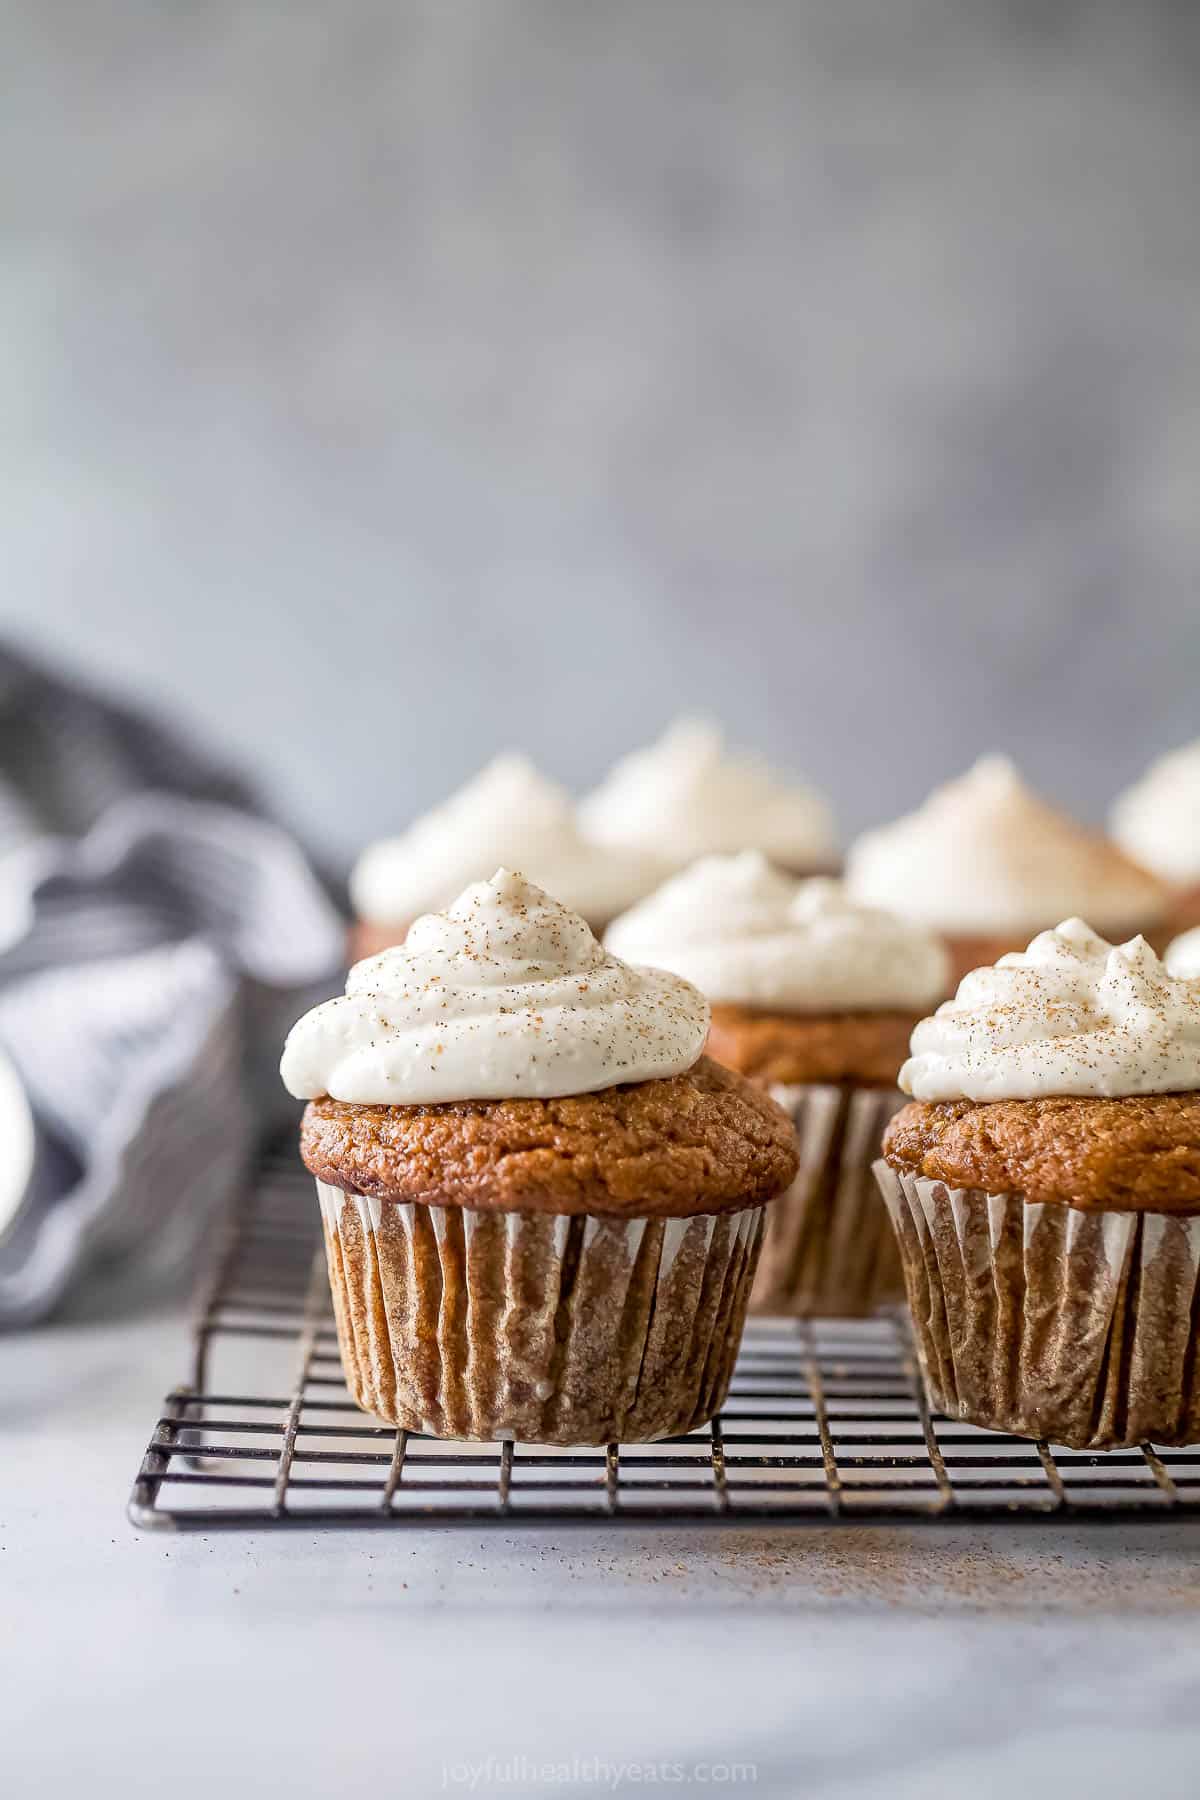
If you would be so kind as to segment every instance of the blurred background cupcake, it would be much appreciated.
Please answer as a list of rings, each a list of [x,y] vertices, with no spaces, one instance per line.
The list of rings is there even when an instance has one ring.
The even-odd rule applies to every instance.
[[[934,934],[884,911],[855,904],[833,879],[796,880],[773,868],[758,851],[702,859],[612,925],[605,943],[625,961],[653,964],[685,976],[713,1003],[708,1053],[769,1090],[794,1117],[801,1163],[795,1183],[771,1210],[753,1298],[757,1311],[855,1315],[902,1296],[902,1278],[891,1232],[870,1174],[887,1120],[903,1101],[895,1083],[915,1020],[945,990],[947,954]]]
[[[866,832],[849,848],[845,880],[850,894],[862,903],[888,907],[940,933],[948,943],[955,982],[972,967],[993,962],[1004,953],[1023,949],[1033,935],[1068,916],[1085,916],[1110,939],[1120,942],[1137,933],[1161,932],[1171,903],[1168,886],[1102,835],[1075,822],[1030,791],[1008,758],[994,754],[981,759],[962,777],[936,789],[919,809],[889,825]]]
[[[706,720],[680,719],[659,740],[620,759],[602,783],[579,804],[580,824],[592,839],[622,852],[659,857],[678,870],[701,856],[731,854],[744,849],[759,850],[778,867],[800,875],[829,871],[837,866],[838,852],[832,812],[824,798],[802,782],[775,772],[758,756],[726,749],[721,729]]]
[[[540,773],[526,756],[509,751],[497,756],[442,804],[417,819],[403,834],[371,844],[360,856],[350,876],[350,894],[357,921],[351,939],[351,959],[356,960],[399,942],[416,916],[446,907],[469,882],[486,878],[499,866],[516,867],[598,930],[652,888],[666,869],[650,852],[595,843],[584,837],[576,822],[574,803],[566,790]]]
[[[1200,925],[1200,739],[1155,760],[1138,781],[1116,799],[1110,817],[1112,837],[1123,849],[1172,888],[1171,923],[1177,927]]]

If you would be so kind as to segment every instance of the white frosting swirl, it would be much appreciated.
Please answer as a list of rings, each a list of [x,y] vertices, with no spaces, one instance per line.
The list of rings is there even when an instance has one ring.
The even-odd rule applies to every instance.
[[[735,857],[702,859],[611,925],[605,943],[623,957],[671,969],[695,984],[713,1000],[790,1012],[857,1010],[921,1010],[947,990],[948,958],[937,937],[884,911],[853,903],[840,883],[827,879],[796,880],[773,869],[759,852],[746,851]]]
[[[1075,823],[1030,792],[1006,757],[982,758],[965,776],[934,791],[918,811],[862,836],[848,853],[846,878],[849,891],[862,902],[892,906],[907,916],[951,934],[1028,934],[1051,921],[1078,914],[1096,920],[1098,927],[1118,935],[1158,919],[1165,909],[1167,894],[1156,878],[1132,862],[1105,838]]]
[[[1116,948],[1076,917],[1036,936],[1024,952],[1002,956],[995,966],[976,969],[963,978],[956,996],[914,1028],[910,1057],[899,1074],[900,1088],[920,1101],[1028,1099],[1046,1095],[1121,1096],[1195,1090],[1200,1086],[1200,983],[1173,977],[1140,935]]]
[[[1113,804],[1110,823],[1113,837],[1131,856],[1171,884],[1182,886],[1200,882],[1200,739],[1161,758]]]
[[[351,896],[358,918],[368,923],[401,926],[425,911],[449,905],[462,888],[500,865],[517,866],[591,923],[601,925],[649,891],[666,871],[658,859],[591,843],[580,833],[568,791],[544,777],[524,755],[508,753],[496,757],[474,778],[399,836],[374,843],[363,852],[350,877]]]
[[[837,859],[836,842],[830,809],[815,792],[795,782],[785,782],[756,757],[726,753],[720,731],[705,721],[679,720],[658,741],[619,760],[601,785],[580,803],[579,816],[583,830],[598,842],[637,848],[667,858],[676,869],[705,854],[728,854],[747,848],[759,849],[778,864],[798,870],[828,866]]]
[[[1164,964],[1170,974],[1178,978],[1191,979],[1200,978],[1200,927],[1194,927],[1173,939],[1167,947],[1164,957]]]
[[[282,1054],[281,1076],[291,1094],[368,1104],[429,1104],[457,1100],[564,1096],[684,1072],[699,1058],[708,1029],[710,1009],[702,995],[680,978],[659,970],[631,968],[604,951],[583,920],[519,875],[500,869],[491,880],[468,886],[447,913],[422,916],[411,928],[404,944],[361,962],[350,971],[345,995],[314,1008],[293,1027]]]

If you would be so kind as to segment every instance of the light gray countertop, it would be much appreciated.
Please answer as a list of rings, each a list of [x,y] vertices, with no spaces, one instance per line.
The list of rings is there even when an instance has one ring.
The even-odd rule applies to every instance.
[[[116,1321],[79,1318],[0,1343],[0,1617],[4,1621],[0,1713],[11,1792],[184,1795],[265,1790],[324,1795],[378,1788],[385,1793],[610,1791],[618,1764],[755,1763],[757,1794],[1010,1794],[1023,1786],[1100,1796],[1142,1785],[1163,1796],[1195,1794],[1200,1686],[1200,1523],[677,1530],[406,1528],[391,1533],[139,1534],[122,1510],[162,1393],[185,1369],[185,1315],[176,1305]],[[571,1759],[604,1759],[610,1785],[579,1779]],[[565,1764],[541,1779],[534,1764]]]

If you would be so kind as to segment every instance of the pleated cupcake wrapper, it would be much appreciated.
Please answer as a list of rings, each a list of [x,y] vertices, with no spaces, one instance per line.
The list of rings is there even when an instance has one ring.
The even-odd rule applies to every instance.
[[[871,1171],[887,1122],[905,1101],[899,1090],[819,1084],[773,1086],[772,1095],[794,1119],[801,1165],[794,1183],[769,1208],[765,1239],[751,1301],[754,1312],[817,1316],[863,1316],[903,1297],[903,1279],[892,1231]]]
[[[646,1441],[687,1432],[708,1420],[721,1407],[732,1375],[762,1238],[763,1207],[720,1216],[624,1221],[596,1216],[482,1212],[361,1197],[318,1182],[339,1341],[347,1382],[357,1404],[394,1425],[438,1436],[567,1444]]]
[[[952,1418],[1078,1448],[1200,1442],[1200,1385],[1197,1378],[1200,1219],[1155,1213],[1091,1211],[947,1185],[927,1178],[898,1173],[880,1159],[875,1170],[899,1243],[919,1358],[932,1407]]]

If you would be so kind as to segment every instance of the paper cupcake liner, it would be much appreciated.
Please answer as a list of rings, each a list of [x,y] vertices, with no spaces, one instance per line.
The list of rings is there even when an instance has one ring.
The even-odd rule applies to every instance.
[[[1194,1314],[1200,1258],[1200,1219],[1167,1214],[1082,1210],[1063,1204],[1026,1203],[1021,1196],[947,1187],[943,1182],[897,1172],[881,1159],[875,1169],[899,1243],[918,1353],[931,1406],[951,1418],[1081,1449],[1200,1442],[1200,1394]]]
[[[394,1425],[440,1437],[569,1444],[645,1441],[685,1433],[708,1420],[721,1407],[732,1375],[762,1237],[763,1207],[718,1216],[624,1221],[604,1217],[485,1212],[366,1198],[318,1182],[338,1336],[347,1382],[356,1404]]]
[[[895,1240],[872,1173],[886,1123],[905,1101],[899,1090],[810,1084],[772,1087],[772,1095],[795,1120],[801,1165],[793,1185],[770,1205],[763,1249],[750,1303],[754,1312],[815,1316],[863,1316],[903,1298],[904,1284]]]

